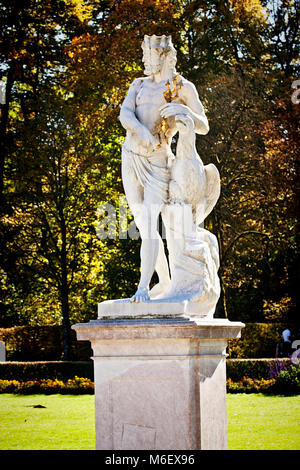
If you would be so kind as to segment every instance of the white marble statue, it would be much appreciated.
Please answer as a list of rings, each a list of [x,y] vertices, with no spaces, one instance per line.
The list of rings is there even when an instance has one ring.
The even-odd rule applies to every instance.
[[[126,197],[142,239],[141,250],[141,276],[137,292],[131,300],[136,301],[144,301],[150,299],[149,284],[155,268],[159,277],[159,286],[155,286],[154,294],[162,293],[169,288],[170,282],[168,264],[164,253],[162,241],[156,229],[158,217],[163,206],[168,201],[168,188],[170,177],[170,169],[167,164],[173,156],[170,148],[171,140],[178,130],[175,122],[176,116],[183,114],[193,119],[195,131],[200,134],[206,134],[209,129],[208,122],[194,85],[181,76],[177,92],[178,96],[167,104],[164,93],[168,91],[167,82],[172,85],[178,75],[175,69],[176,61],[176,52],[169,36],[145,36],[142,46],[146,77],[138,78],[133,82],[121,107],[120,118],[121,123],[127,132],[122,151],[122,177]],[[163,119],[168,130],[164,134],[157,131]]]
[[[204,166],[196,151],[195,142],[195,133],[205,135],[209,130],[209,125],[195,86],[176,72],[176,53],[170,36],[145,35],[142,45],[145,77],[138,78],[132,83],[121,107],[120,122],[126,130],[126,138],[122,148],[122,179],[127,200],[141,237],[141,275],[137,291],[131,299],[131,303],[149,302],[159,299],[174,301],[185,300],[200,304],[205,310],[205,303],[215,304],[219,294],[218,263],[218,246],[215,236],[198,226],[214,207],[220,192],[220,180],[218,171],[213,164]],[[169,260],[166,256],[162,239],[157,230],[158,218],[161,213],[166,229]],[[191,214],[190,223],[179,223],[174,221],[178,215]],[[176,156],[171,151],[172,137],[179,132]],[[149,291],[149,285],[155,269],[160,282]]]

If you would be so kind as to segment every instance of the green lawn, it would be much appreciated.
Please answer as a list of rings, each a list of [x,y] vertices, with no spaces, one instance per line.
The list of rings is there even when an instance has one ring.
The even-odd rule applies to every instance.
[[[94,395],[31,395],[2,394],[0,398],[0,449],[7,450],[95,450],[94,414]],[[47,408],[33,408],[33,405],[41,405]]]
[[[300,450],[300,395],[294,396],[266,396],[262,394],[227,394],[227,401],[228,429],[228,448],[235,450]]]
[[[26,396],[10,394],[0,394],[0,449],[13,450],[55,450],[93,450],[95,445],[94,418],[94,395],[32,395]],[[279,396],[265,396],[261,394],[227,394],[228,422],[228,448],[246,450],[250,449],[279,450],[300,450],[300,396],[283,397]],[[46,408],[34,408],[33,405],[41,405]]]

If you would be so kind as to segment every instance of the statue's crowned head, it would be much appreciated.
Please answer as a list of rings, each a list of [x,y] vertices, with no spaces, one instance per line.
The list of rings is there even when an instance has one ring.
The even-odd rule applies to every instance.
[[[176,50],[173,45],[171,36],[167,36],[163,35],[162,36],[150,35],[152,36],[145,35],[142,43],[143,55],[143,60],[145,68],[144,73],[147,75],[151,75],[160,72],[165,62],[166,62],[167,67],[175,73],[175,69],[177,58]]]

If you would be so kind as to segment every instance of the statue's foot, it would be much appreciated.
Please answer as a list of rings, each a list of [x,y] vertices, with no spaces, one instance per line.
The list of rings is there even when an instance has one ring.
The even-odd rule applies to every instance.
[[[139,287],[135,295],[130,298],[130,302],[145,302],[150,300],[149,292],[149,288]]]
[[[160,296],[169,290],[171,282],[172,281],[169,280],[165,281],[161,281],[155,285],[153,287],[150,291],[149,293],[150,295],[151,300]]]

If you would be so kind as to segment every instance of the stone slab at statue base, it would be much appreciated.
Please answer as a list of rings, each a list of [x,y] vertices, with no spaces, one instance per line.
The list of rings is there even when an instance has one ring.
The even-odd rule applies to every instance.
[[[90,340],[93,351],[95,386],[96,450],[196,450],[200,449],[215,450],[227,449],[226,374],[226,349],[228,338],[238,338],[244,324],[220,319],[200,320],[190,320],[184,316],[166,317],[161,316],[154,318],[118,319],[95,320],[88,323],[74,325],[78,340]]]
[[[124,299],[110,300],[102,302],[98,304],[98,319],[139,318],[147,318],[174,317],[201,318],[212,319],[215,309],[215,303],[203,306],[200,302],[196,302],[178,299],[173,301],[168,299],[165,300],[155,299],[139,303],[131,302],[129,298]]]

